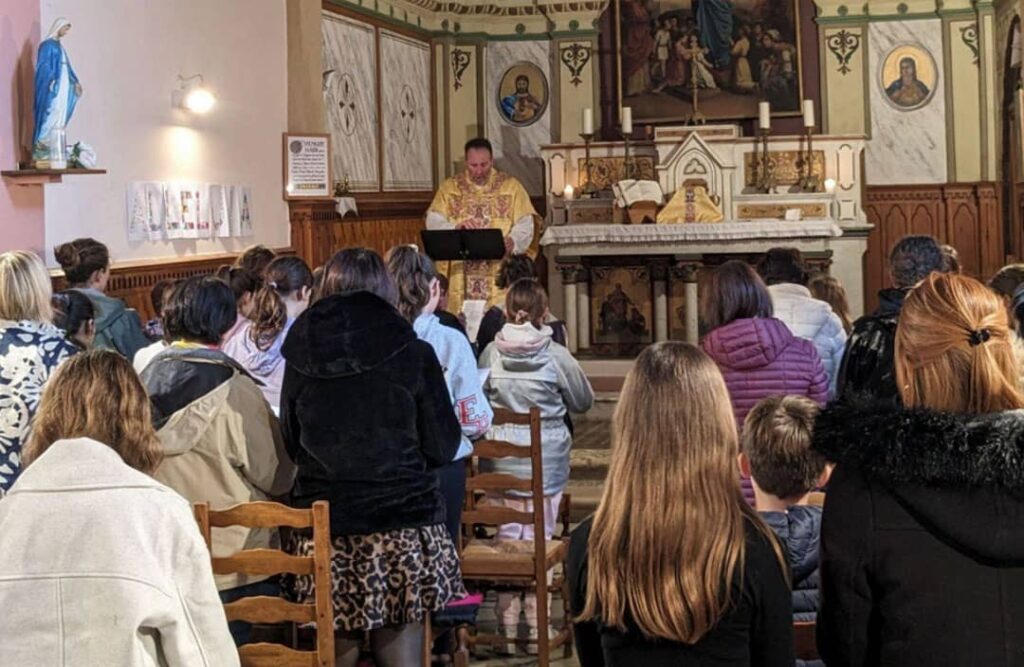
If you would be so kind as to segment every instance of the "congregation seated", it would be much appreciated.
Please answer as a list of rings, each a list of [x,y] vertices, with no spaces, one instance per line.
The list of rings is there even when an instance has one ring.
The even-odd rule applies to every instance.
[[[313,284],[312,272],[302,259],[293,256],[277,257],[265,268],[263,284],[254,295],[248,319],[232,328],[234,332],[225,336],[221,349],[261,383],[260,387],[272,410],[277,414],[279,410],[281,387],[286,363],[281,355],[281,348],[294,321],[308,306]]]
[[[421,661],[425,616],[443,609],[450,600],[465,593],[454,543],[445,526],[445,504],[438,487],[436,470],[451,463],[459,449],[462,434],[441,367],[429,342],[419,339],[412,325],[397,311],[398,291],[378,253],[355,247],[339,251],[328,261],[318,298],[293,324],[282,350],[286,363],[281,402],[281,420],[288,452],[299,468],[290,503],[306,509],[319,500],[329,500],[332,553],[332,591],[317,591],[332,598],[338,667],[355,666],[363,636],[367,633],[377,666],[406,667]],[[314,592],[313,575],[301,575],[289,586],[297,602],[308,602]],[[297,533],[289,549],[298,555],[312,555],[312,536]]]
[[[278,423],[260,390],[248,373],[216,347],[236,317],[236,304],[229,286],[213,277],[193,277],[176,286],[164,308],[164,325],[170,345],[151,361],[140,376],[152,404],[152,416],[164,458],[153,475],[192,502],[208,502],[213,509],[224,509],[240,503],[284,495],[291,487],[295,469],[284,450]],[[233,526],[212,531],[213,555],[226,557],[242,549],[269,547],[275,542],[270,530]],[[264,576],[218,575],[217,584],[225,601],[256,594],[275,594],[278,589]],[[248,625],[233,622],[233,634],[241,644],[248,638]]]
[[[62,365],[47,384],[24,456],[25,470],[0,504],[0,632],[4,665],[103,665],[191,667],[198,665],[237,666],[239,661],[214,582],[209,555],[188,501],[150,476],[161,461],[161,447],[151,423],[147,395],[128,361],[112,351],[97,350],[76,355]]]
[[[388,252],[387,265],[398,292],[398,310],[412,325],[417,337],[431,345],[443,369],[453,408],[462,431],[459,448],[453,460],[437,469],[440,489],[445,501],[446,511],[445,523],[453,541],[457,541],[460,532],[462,508],[466,486],[466,458],[473,454],[472,440],[483,436],[491,426],[493,412],[484,392],[472,347],[466,337],[456,329],[443,325],[435,313],[440,297],[440,284],[434,263],[414,246],[395,246]]]
[[[21,470],[21,450],[24,445],[45,384],[58,366],[78,350],[61,329],[52,324],[51,282],[41,261],[35,254],[22,251],[11,251],[0,254],[0,392],[3,396],[0,413],[0,495],[11,487]]]
[[[150,344],[144,333],[138,314],[134,310],[127,308],[121,300],[104,294],[110,275],[110,258],[108,249],[104,244],[91,238],[80,238],[56,247],[54,251],[57,260],[63,270],[69,286],[80,291],[92,301],[95,309],[95,334],[94,345],[102,349],[113,349],[132,360],[137,352]]]
[[[54,294],[51,303],[53,314],[53,324],[64,332],[66,339],[80,351],[91,348],[95,338],[95,311],[91,301],[84,295],[78,291],[69,289]]]
[[[704,319],[710,330],[702,342],[702,348],[717,364],[726,382],[738,430],[749,410],[761,399],[771,395],[780,394],[805,396],[823,405],[828,395],[828,376],[814,346],[810,341],[794,336],[783,322],[773,316],[773,304],[767,288],[752,267],[738,259],[723,263],[713,274],[707,296],[704,301]],[[749,478],[744,475],[742,482],[744,497],[753,504],[754,494]]]
[[[742,473],[751,478],[755,494],[755,506],[761,518],[775,533],[786,548],[790,566],[790,580],[793,591],[793,611],[795,621],[815,621],[818,606],[819,570],[819,542],[822,508],[808,504],[810,493],[815,489],[824,487],[828,478],[826,462],[822,455],[810,449],[814,424],[819,408],[815,402],[804,397],[775,395],[762,400],[747,414],[742,434],[740,462]]]
[[[818,353],[829,379],[830,395],[834,394],[836,379],[845,347],[847,334],[839,318],[828,304],[813,297],[807,285],[808,276],[800,251],[795,248],[771,248],[757,264],[757,271],[767,286],[771,298],[774,317],[782,321],[795,336],[811,341]]]
[[[821,606],[818,617],[818,645],[822,658],[830,665],[1014,665],[1024,659],[1024,625],[1017,611],[1024,580],[1020,564],[1024,558],[1024,478],[1019,453],[1024,446],[1024,404],[1006,311],[999,297],[973,278],[934,272],[905,294],[895,333],[894,375],[902,406],[880,398],[848,397],[823,409],[815,424],[814,448],[837,465],[829,483],[821,534]]]
[[[947,262],[937,241],[931,236],[913,235],[904,237],[893,246],[889,256],[889,271],[894,286],[878,292],[879,304],[875,311],[856,320],[849,338],[837,380],[836,395],[841,396],[847,393],[867,393],[880,398],[896,400],[898,394],[893,365],[893,351],[896,329],[904,299],[911,288],[934,271],[942,271]]]
[[[653,344],[641,352],[627,378],[613,419],[611,463],[599,509],[572,533],[567,570],[571,608],[576,618],[575,638],[582,667],[707,665],[792,667],[794,660],[791,592],[787,579],[787,563],[781,545],[739,493],[736,472],[738,436],[725,382],[714,362],[695,345],[672,341]]]

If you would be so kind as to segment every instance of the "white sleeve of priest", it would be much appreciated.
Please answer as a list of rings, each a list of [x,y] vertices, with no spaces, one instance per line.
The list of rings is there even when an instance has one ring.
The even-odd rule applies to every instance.
[[[528,250],[533,240],[534,232],[534,221],[532,213],[521,217],[514,224],[509,235],[512,239],[514,244],[513,249],[513,254],[523,254]]]
[[[426,228],[429,230],[448,230],[455,229],[455,224],[451,222],[443,215],[435,211],[428,211],[426,218]]]

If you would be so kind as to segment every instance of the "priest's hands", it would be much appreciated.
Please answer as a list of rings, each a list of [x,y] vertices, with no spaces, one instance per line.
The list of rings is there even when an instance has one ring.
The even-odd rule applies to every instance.
[[[467,219],[456,226],[457,229],[480,229],[484,228],[488,226],[486,222],[473,219]]]

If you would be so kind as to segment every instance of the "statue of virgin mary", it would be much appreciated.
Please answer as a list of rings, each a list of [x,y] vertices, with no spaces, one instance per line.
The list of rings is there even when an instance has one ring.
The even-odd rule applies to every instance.
[[[71,28],[71,24],[66,18],[58,18],[52,25],[47,37],[39,45],[35,76],[33,154],[34,160],[46,160],[49,156],[50,134],[54,128],[65,128],[74,110],[77,101],[82,92],[82,88],[72,68],[66,51],[60,41]]]

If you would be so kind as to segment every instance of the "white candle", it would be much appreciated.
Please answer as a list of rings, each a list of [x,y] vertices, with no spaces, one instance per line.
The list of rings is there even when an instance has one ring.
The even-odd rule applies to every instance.
[[[813,128],[815,125],[815,114],[813,101],[809,99],[805,99],[803,102],[803,123],[805,128]]]
[[[632,112],[631,107],[622,107],[621,120],[622,135],[632,135],[633,131]]]
[[[565,200],[572,200],[574,197],[574,189],[571,184],[567,184],[564,189],[563,195]]]
[[[583,128],[582,133],[586,135],[593,134],[593,113],[591,108],[584,108],[582,115],[582,122]]]
[[[830,194],[834,193],[836,187],[836,183],[835,179],[829,178],[824,181],[824,188],[826,193]]]
[[[771,116],[770,103],[766,101],[761,101],[758,106],[759,116],[759,126],[761,130],[766,130],[770,129],[771,122],[770,118]]]

